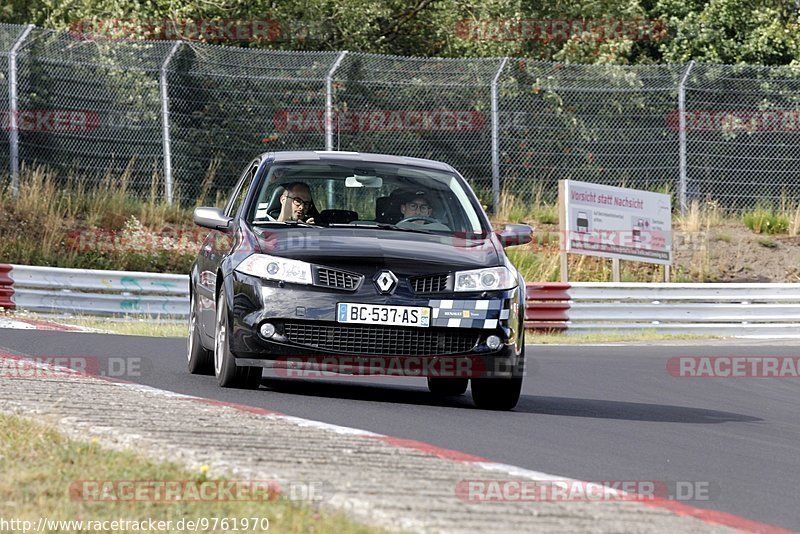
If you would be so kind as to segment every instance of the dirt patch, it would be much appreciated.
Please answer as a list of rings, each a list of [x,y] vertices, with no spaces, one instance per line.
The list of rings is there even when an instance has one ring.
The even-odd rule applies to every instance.
[[[675,231],[673,241],[674,267],[678,272],[689,276],[693,281],[720,282],[800,282],[800,236],[789,236],[758,234],[739,224],[727,223],[706,231],[696,232]]]

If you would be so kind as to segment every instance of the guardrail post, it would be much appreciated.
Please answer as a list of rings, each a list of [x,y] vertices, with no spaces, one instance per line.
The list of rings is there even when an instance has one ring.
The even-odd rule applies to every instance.
[[[508,59],[506,56],[502,61],[491,83],[491,125],[492,131],[491,135],[492,143],[492,180],[493,202],[493,210],[496,215],[499,212],[500,200],[500,164],[499,141],[499,105],[498,84],[499,78],[507,63]]]
[[[16,198],[19,192],[19,147],[18,124],[18,93],[17,70],[17,53],[25,40],[35,26],[31,24],[26,27],[15,42],[8,54],[9,69],[9,122],[8,126],[9,132],[9,149],[11,189],[12,195]]]
[[[571,297],[568,291],[571,286],[567,283],[545,283],[538,284],[527,284],[526,293],[525,328],[542,332],[566,331],[568,327],[569,315]]]
[[[681,214],[685,215],[687,207],[687,150],[686,127],[685,85],[689,75],[695,65],[695,61],[691,60],[689,63],[680,81],[678,89],[679,136],[679,166],[680,170],[679,189],[679,201]]]
[[[162,65],[160,71],[160,79],[159,84],[160,92],[162,123],[162,135],[164,166],[165,191],[166,201],[170,206],[173,202],[173,182],[171,158],[171,141],[170,136],[167,68],[174,55],[182,44],[182,41],[178,41],[173,46]]]
[[[16,305],[13,299],[14,291],[13,284],[14,286],[14,281],[10,276],[14,266],[7,264],[0,264],[0,308],[8,310],[15,309]]]
[[[339,55],[327,74],[326,79],[326,99],[325,122],[325,151],[333,151],[333,84],[332,80],[333,76],[348,52],[343,50]]]

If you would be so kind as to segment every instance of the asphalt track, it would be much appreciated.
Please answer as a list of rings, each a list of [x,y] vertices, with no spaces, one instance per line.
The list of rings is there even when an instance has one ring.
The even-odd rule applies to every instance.
[[[766,523],[800,531],[800,411],[798,405],[800,378],[686,378],[672,376],[667,369],[668,359],[681,356],[799,356],[800,346],[781,345],[704,344],[700,346],[527,346],[528,365],[521,402],[513,412],[490,412],[474,409],[469,395],[443,400],[429,395],[423,379],[382,377],[302,380],[264,376],[260,391],[218,389],[214,377],[189,375],[185,369],[185,340],[78,333],[0,330],[0,350],[33,356],[95,357],[106,370],[110,357],[136,366],[123,379],[177,392],[259,407],[291,415],[421,441],[542,472],[585,480],[654,481],[710,489],[709,499],[686,501],[693,506],[723,511]]]

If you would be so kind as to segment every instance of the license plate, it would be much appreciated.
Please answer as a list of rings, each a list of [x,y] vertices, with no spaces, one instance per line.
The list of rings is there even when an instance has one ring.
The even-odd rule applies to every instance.
[[[344,323],[378,324],[401,326],[429,327],[430,321],[430,307],[397,306],[345,303],[338,303],[337,322]]]

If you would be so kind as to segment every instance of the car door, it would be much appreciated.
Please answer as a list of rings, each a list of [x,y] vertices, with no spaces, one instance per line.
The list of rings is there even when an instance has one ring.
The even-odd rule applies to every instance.
[[[232,190],[224,211],[225,215],[234,219],[229,226],[229,231],[212,230],[205,239],[198,258],[197,265],[198,272],[197,293],[200,300],[199,317],[203,332],[208,337],[213,338],[215,330],[216,310],[216,295],[217,275],[221,263],[230,252],[234,243],[233,232],[237,224],[237,218],[246,198],[258,168],[261,160],[257,159],[249,164]]]

